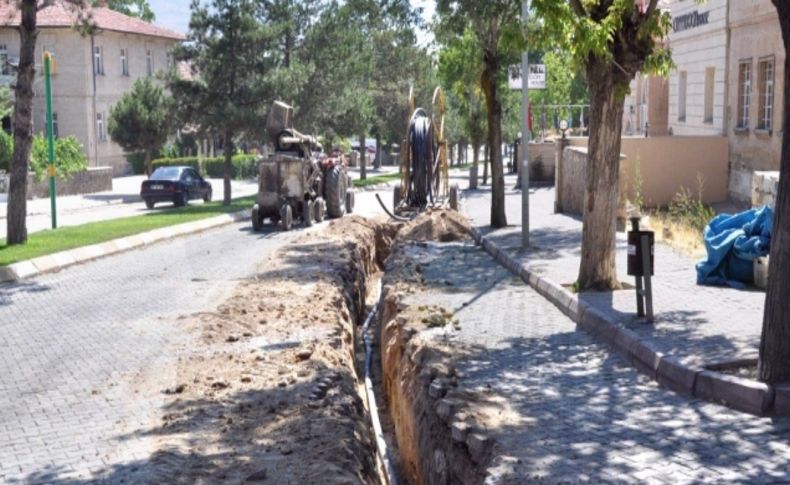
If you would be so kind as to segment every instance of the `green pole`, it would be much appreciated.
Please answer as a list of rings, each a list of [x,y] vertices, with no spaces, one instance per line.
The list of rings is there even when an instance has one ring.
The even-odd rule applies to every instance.
[[[55,143],[52,108],[51,68],[51,53],[45,51],[44,56],[44,71],[45,79],[46,113],[47,133],[48,147],[48,159],[49,163],[48,167],[50,199],[51,205],[51,221],[52,229],[57,229],[56,188],[55,149]]]

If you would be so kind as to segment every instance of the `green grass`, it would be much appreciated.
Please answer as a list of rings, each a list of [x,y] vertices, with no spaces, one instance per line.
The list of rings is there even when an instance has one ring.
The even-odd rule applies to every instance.
[[[230,206],[223,206],[221,202],[215,202],[156,212],[143,215],[92,223],[33,233],[29,235],[27,245],[6,246],[5,240],[0,240],[0,267],[33,258],[71,249],[92,245],[161,228],[208,218],[222,214],[235,212],[250,208],[254,204],[255,196],[233,199]]]

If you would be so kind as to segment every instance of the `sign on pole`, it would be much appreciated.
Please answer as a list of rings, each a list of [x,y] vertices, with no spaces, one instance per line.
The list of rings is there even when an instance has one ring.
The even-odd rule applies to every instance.
[[[528,89],[533,90],[539,90],[546,89],[546,68],[545,64],[529,64],[528,85]],[[513,90],[522,90],[522,70],[521,66],[511,66],[509,69],[509,87]]]

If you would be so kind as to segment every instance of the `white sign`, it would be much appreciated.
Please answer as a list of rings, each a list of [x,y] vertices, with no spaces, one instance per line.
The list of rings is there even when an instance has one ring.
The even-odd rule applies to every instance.
[[[546,89],[546,68],[545,64],[530,64],[529,67],[528,87],[530,90],[537,89]],[[521,90],[522,88],[521,66],[511,66],[509,69],[509,87],[514,90]]]

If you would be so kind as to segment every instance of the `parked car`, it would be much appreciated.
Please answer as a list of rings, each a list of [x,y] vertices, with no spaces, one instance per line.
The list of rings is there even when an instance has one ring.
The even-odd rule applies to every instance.
[[[148,180],[143,181],[140,194],[148,209],[153,209],[157,202],[171,202],[178,207],[186,205],[190,200],[201,199],[208,203],[212,198],[212,185],[203,179],[194,168],[183,166],[185,167],[161,167],[156,169]]]

